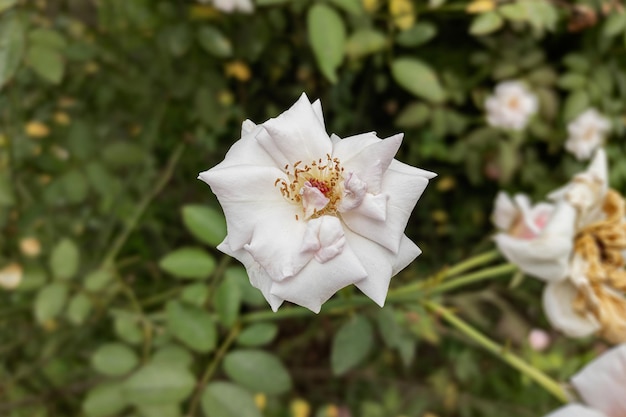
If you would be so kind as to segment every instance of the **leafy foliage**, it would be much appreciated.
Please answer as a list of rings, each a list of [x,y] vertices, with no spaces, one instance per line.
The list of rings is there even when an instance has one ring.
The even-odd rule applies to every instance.
[[[239,136],[241,121],[273,118],[303,91],[324,103],[328,130],[342,136],[374,129],[383,137],[401,130],[406,134],[398,159],[441,174],[414,213],[406,232],[419,243],[424,255],[392,281],[392,289],[434,276],[455,262],[489,248],[489,214],[498,188],[530,190],[536,197],[555,187],[583,166],[563,151],[566,124],[591,105],[612,119],[613,133],[606,146],[615,161],[622,155],[626,96],[624,49],[626,15],[616,2],[555,2],[546,0],[486,1],[405,1],[405,13],[395,13],[398,0],[256,0],[254,14],[226,14],[209,5],[187,1],[110,0],[97,2],[0,0],[0,275],[9,265],[18,264],[21,280],[18,288],[0,288],[0,415],[169,416],[248,417],[288,415],[290,401],[303,396],[318,415],[419,416],[429,412],[444,416],[537,416],[557,406],[538,386],[467,342],[420,305],[420,296],[444,299],[472,323],[554,377],[565,380],[589,358],[583,354],[590,342],[574,343],[550,334],[555,340],[547,353],[532,351],[525,337],[531,327],[544,327],[537,284],[518,276],[441,295],[428,287],[413,298],[396,297],[383,310],[372,304],[350,304],[357,294],[345,289],[319,317],[288,306],[285,313],[271,314],[261,294],[250,285],[245,270],[215,249],[227,233],[224,219],[209,189],[194,178],[219,160]],[[522,79],[539,98],[540,110],[523,134],[504,131],[485,124],[484,100],[498,81]],[[626,185],[626,166],[617,164],[611,175],[614,189]]]

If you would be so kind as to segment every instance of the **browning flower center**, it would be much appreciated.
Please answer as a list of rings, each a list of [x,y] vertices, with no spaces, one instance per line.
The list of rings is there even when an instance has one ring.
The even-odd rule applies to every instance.
[[[614,343],[626,342],[626,299],[624,295],[626,291],[626,275],[624,254],[626,250],[626,223],[624,219],[626,212],[626,203],[621,195],[613,190],[609,190],[604,201],[603,210],[606,215],[604,220],[590,224],[582,229],[575,238],[574,252],[583,258],[587,265],[585,274],[588,282],[578,285],[578,295],[574,302],[574,307],[576,311],[584,315],[590,312],[601,325],[601,333],[608,340]]]
[[[328,153],[325,160],[321,158],[304,165],[302,161],[298,161],[291,165],[285,165],[284,170],[288,179],[277,178],[275,184],[279,189],[284,198],[294,204],[301,206],[303,219],[315,218],[325,215],[336,215],[344,192],[344,184],[343,169],[338,158],[333,158]],[[296,215],[296,220],[300,220],[300,216]]]

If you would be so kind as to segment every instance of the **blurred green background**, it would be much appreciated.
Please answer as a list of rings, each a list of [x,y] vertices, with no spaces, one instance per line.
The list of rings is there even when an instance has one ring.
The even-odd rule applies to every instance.
[[[538,199],[585,166],[563,150],[567,123],[591,106],[610,118],[613,129],[606,147],[613,163],[622,159],[626,85],[626,16],[621,2],[608,0],[570,1],[528,0],[495,1],[419,0],[255,0],[253,13],[226,13],[208,4],[177,0],[0,0],[0,354],[0,416],[297,417],[540,416],[559,405],[546,392],[448,327],[414,301],[378,308],[374,303],[353,309],[294,317],[272,315],[260,293],[249,285],[244,269],[214,248],[226,234],[222,212],[209,188],[195,177],[218,162],[238,136],[243,119],[261,122],[286,110],[303,91],[322,102],[328,131],[344,137],[374,129],[381,138],[403,131],[406,137],[397,159],[439,173],[416,207],[406,232],[425,252],[392,282],[392,287],[423,278],[472,255],[492,249],[490,215],[497,190],[523,191]],[[602,344],[568,340],[547,329],[552,344],[543,353],[530,349],[527,336],[531,328],[548,328],[540,306],[541,283],[515,275],[440,296],[465,319],[558,380],[567,380]],[[538,97],[541,108],[524,132],[508,132],[486,125],[483,102],[499,81],[523,80]],[[622,191],[626,182],[626,163],[611,166],[611,186]],[[350,289],[335,297],[351,297]]]

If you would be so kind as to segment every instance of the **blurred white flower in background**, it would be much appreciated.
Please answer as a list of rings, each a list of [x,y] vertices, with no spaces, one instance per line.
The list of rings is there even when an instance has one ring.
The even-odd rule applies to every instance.
[[[537,112],[538,108],[538,101],[535,95],[530,92],[523,83],[516,81],[506,81],[498,84],[495,88],[494,95],[489,96],[485,102],[488,123],[492,126],[519,131],[523,130],[526,126],[531,116]]]
[[[527,229],[532,232],[514,233],[518,229],[512,228],[496,234],[494,240],[504,256],[526,273],[547,282],[543,295],[544,310],[553,327],[572,337],[584,337],[597,332],[609,341],[615,343],[626,342],[626,276],[624,255],[626,251],[626,203],[620,194],[608,188],[608,170],[604,149],[599,149],[588,169],[574,177],[570,183],[548,196],[556,204],[554,209],[541,231]],[[513,211],[500,194],[496,200],[496,212]],[[494,213],[494,221],[501,230],[503,215]],[[533,224],[532,215],[526,214],[524,225]],[[518,207],[530,206],[519,198]],[[522,217],[523,209],[518,209]]]
[[[12,290],[17,288],[20,284],[22,280],[23,276],[23,269],[19,264],[11,263],[0,269],[0,287],[1,287],[7,290]]]
[[[209,4],[213,5],[217,9],[227,13],[231,13],[236,11],[240,11],[245,13],[249,13],[253,12],[254,8],[252,0],[199,0],[197,1],[203,4]]]
[[[572,384],[586,405],[571,404],[557,410],[545,417],[626,417],[626,344],[622,344],[605,353],[590,363],[571,379]]]
[[[200,174],[199,178],[209,184],[223,208],[227,224],[227,237],[217,248],[238,259],[246,268],[252,285],[260,289],[275,312],[285,299],[318,313],[325,301],[341,288],[353,284],[380,306],[384,304],[391,277],[409,264],[422,251],[403,234],[411,211],[434,173],[410,166],[393,159],[402,141],[402,133],[381,141],[373,132],[342,139],[326,134],[320,102],[310,103],[304,93],[293,106],[278,117],[257,125],[247,119],[242,126],[242,138],[233,145],[222,162],[213,168]]]
[[[569,136],[565,144],[565,149],[574,155],[579,160],[584,160],[589,159],[595,150],[603,144],[606,134],[610,131],[611,125],[608,119],[604,117],[596,110],[592,108],[581,113],[578,117],[568,124],[567,128]]]

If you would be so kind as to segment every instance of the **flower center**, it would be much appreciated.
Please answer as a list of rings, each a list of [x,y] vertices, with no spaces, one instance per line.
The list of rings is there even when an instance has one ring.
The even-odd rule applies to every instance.
[[[626,249],[626,224],[623,219],[626,214],[626,203],[621,195],[613,190],[608,190],[602,209],[606,216],[604,220],[589,224],[578,233],[575,240],[574,252],[582,257],[587,265],[585,273],[588,282],[580,285],[578,295],[574,303],[575,310],[582,314],[590,313],[595,317],[602,327],[601,331],[604,337],[614,343],[626,342],[626,299],[624,295],[626,291],[626,271],[624,267],[626,263],[623,254]]]
[[[327,153],[325,161],[321,158],[304,165],[299,160],[292,165],[285,165],[284,169],[287,176],[287,180],[280,178],[276,180],[275,184],[279,189],[284,198],[292,203],[302,206],[303,219],[315,218],[325,215],[336,215],[344,190],[344,185],[343,169],[338,158],[333,158]],[[297,215],[295,219],[299,220],[301,216]]]

